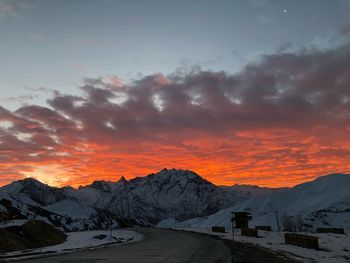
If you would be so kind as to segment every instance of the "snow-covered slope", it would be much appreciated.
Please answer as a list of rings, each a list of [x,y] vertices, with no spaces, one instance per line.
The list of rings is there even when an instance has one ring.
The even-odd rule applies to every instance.
[[[313,181],[301,184],[289,189],[281,190],[266,196],[254,196],[244,202],[223,210],[204,218],[194,218],[183,223],[183,225],[189,225],[192,227],[204,228],[216,225],[220,225],[230,227],[230,222],[231,212],[236,211],[247,211],[252,213],[253,217],[252,226],[257,225],[271,225],[275,230],[277,226],[276,222],[275,211],[278,211],[280,224],[284,217],[301,216],[304,222],[304,227],[311,229],[318,227],[343,227],[350,232],[350,175],[346,174],[333,174],[326,176],[320,177]]]
[[[235,184],[237,185],[230,186],[231,190],[235,192],[239,193],[243,195],[253,197],[253,196],[257,197],[258,196],[260,197],[265,196],[269,196],[276,193],[281,192],[289,188],[273,188],[261,187],[254,185],[245,185]]]

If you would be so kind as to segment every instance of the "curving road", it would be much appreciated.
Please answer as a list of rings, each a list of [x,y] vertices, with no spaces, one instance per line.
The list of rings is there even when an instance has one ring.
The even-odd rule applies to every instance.
[[[132,243],[125,245],[68,254],[60,256],[33,259],[20,262],[37,263],[111,263],[171,263],[231,263],[230,250],[219,240],[215,240],[208,237],[192,233],[180,232],[168,230],[154,229],[140,229],[139,231],[145,235],[145,240],[136,243]]]

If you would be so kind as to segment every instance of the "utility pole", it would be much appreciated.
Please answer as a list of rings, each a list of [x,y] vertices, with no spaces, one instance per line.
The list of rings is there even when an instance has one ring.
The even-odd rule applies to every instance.
[[[275,211],[275,215],[276,219],[277,230],[280,231],[280,227],[278,215],[278,211]]]
[[[232,243],[234,240],[234,224],[235,218],[234,214],[232,214],[231,219],[231,223],[232,237]]]
[[[232,263],[237,262],[237,257],[236,259],[237,254],[236,256],[234,252],[235,251],[234,242],[234,229],[236,225],[235,219],[235,215],[232,211],[231,220],[231,228],[232,234],[231,249],[230,248],[231,256],[231,261]]]
[[[112,219],[110,222],[110,242],[112,240],[112,236],[113,226]]]
[[[110,213],[112,213],[109,219],[110,223],[110,241],[112,241],[112,237],[113,227],[113,212]],[[113,211],[112,208],[111,211]]]

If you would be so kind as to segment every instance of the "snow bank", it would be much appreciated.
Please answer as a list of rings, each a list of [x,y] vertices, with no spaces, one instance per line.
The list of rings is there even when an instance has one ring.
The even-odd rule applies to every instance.
[[[110,231],[102,230],[91,231],[73,232],[66,233],[67,235],[67,240],[63,243],[58,245],[40,248],[31,250],[19,251],[3,254],[3,256],[8,257],[8,260],[14,260],[25,259],[42,256],[56,254],[61,254],[89,249],[94,249],[100,247],[120,244],[141,241],[144,237],[142,234],[130,229],[118,229],[112,231],[112,238],[110,238]],[[104,236],[106,237],[101,239],[95,237],[101,237]]]
[[[114,243],[117,241],[122,242],[134,242],[139,241],[143,239],[143,235],[139,233],[132,230],[118,230],[112,230],[112,238],[110,238],[110,232],[103,230],[77,232],[67,233],[68,236],[66,241],[62,244],[54,246],[38,249],[38,252],[44,252],[53,251],[58,252],[63,251],[80,249],[84,248],[88,248]],[[107,236],[103,239],[94,238],[97,236]]]

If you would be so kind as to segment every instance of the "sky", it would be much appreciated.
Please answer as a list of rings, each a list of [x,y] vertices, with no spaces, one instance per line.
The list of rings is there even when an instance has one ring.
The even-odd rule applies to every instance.
[[[350,57],[350,0],[292,0],[201,0],[158,1],[86,0],[0,0],[0,186],[27,177],[34,177],[46,183],[57,186],[71,185],[76,186],[88,184],[95,180],[117,180],[122,176],[129,178],[146,175],[165,168],[190,169],[217,185],[250,184],[272,187],[292,186],[329,173],[350,172]]]

